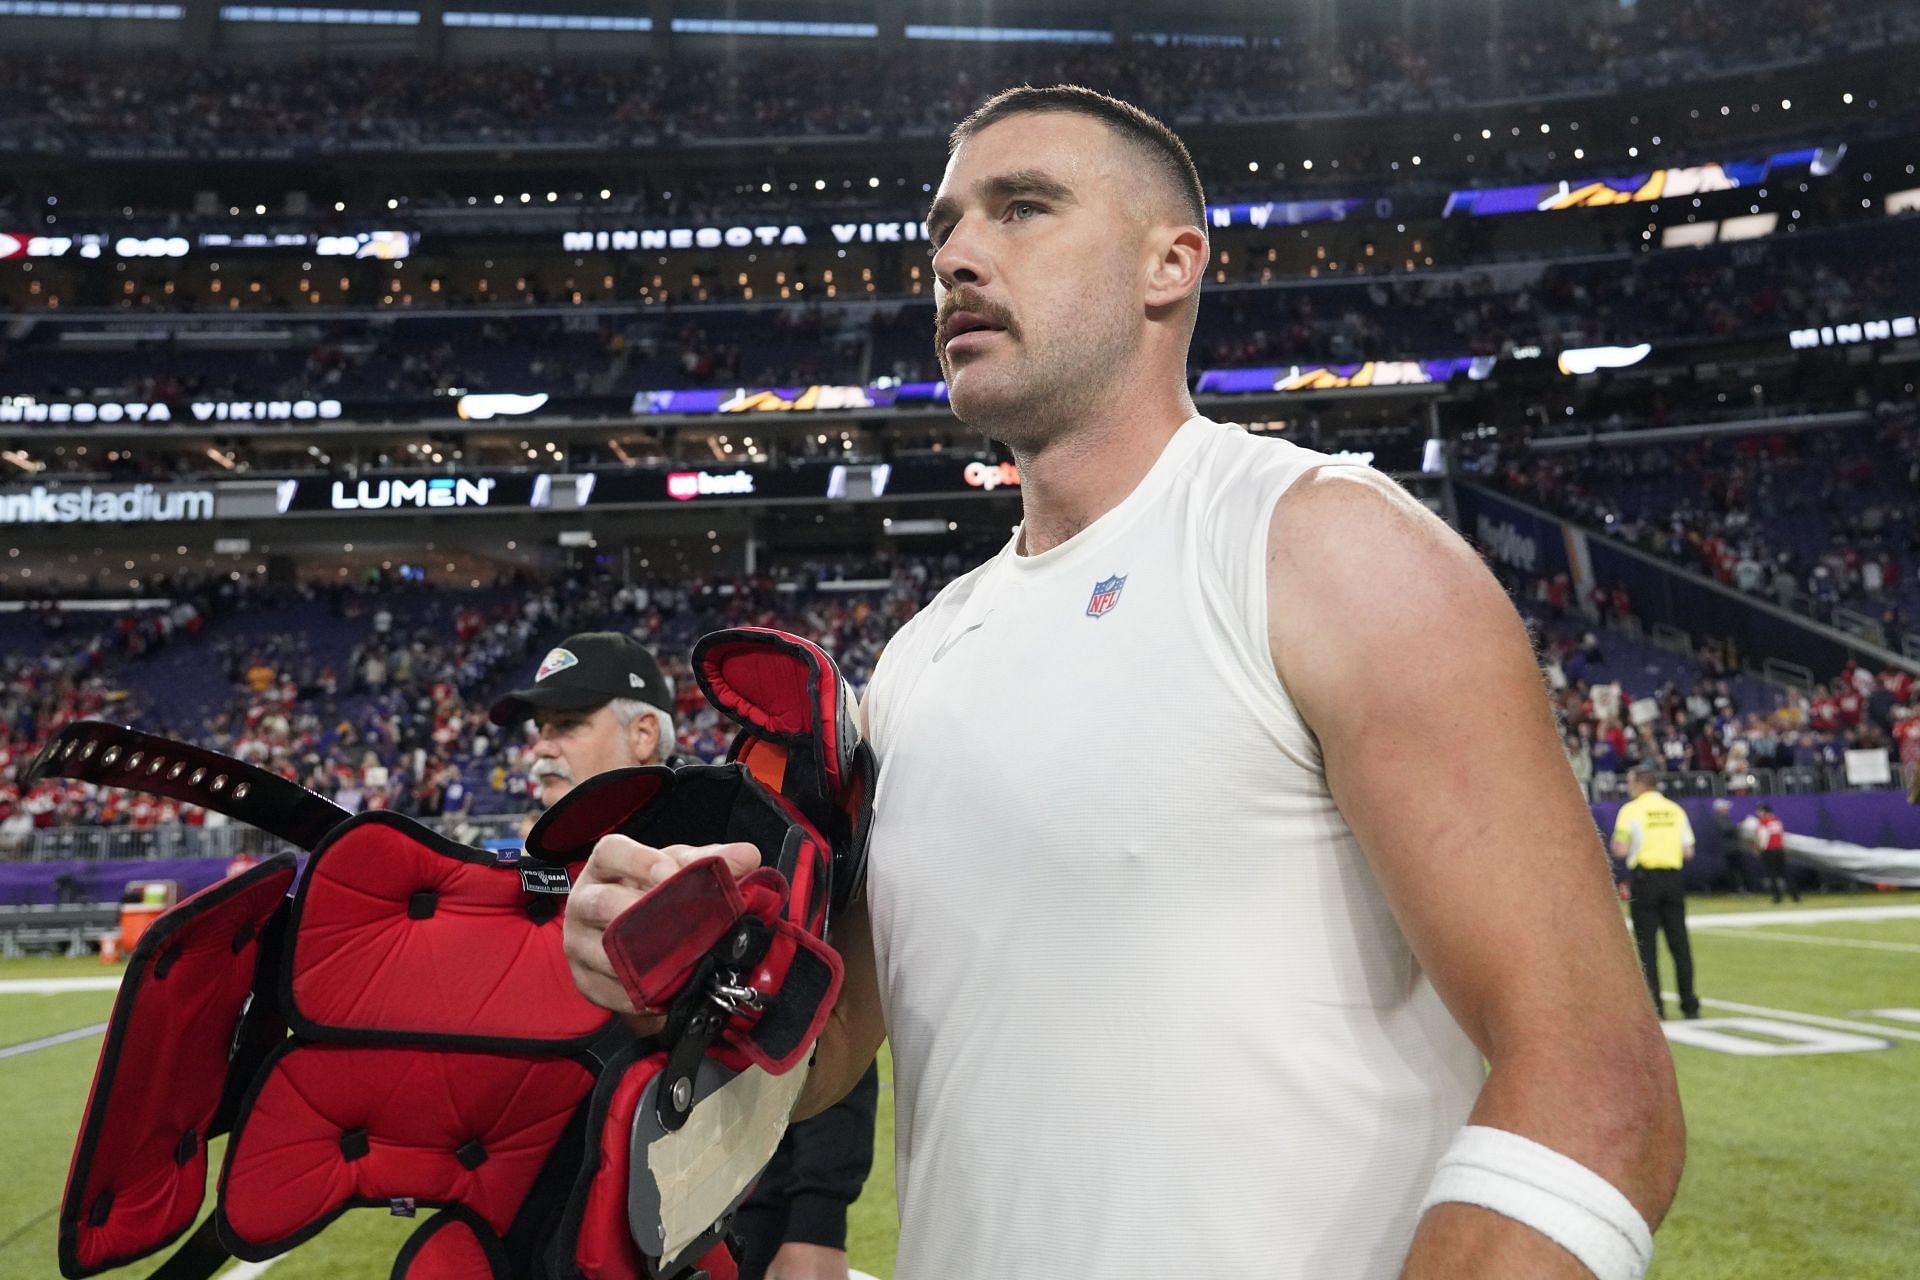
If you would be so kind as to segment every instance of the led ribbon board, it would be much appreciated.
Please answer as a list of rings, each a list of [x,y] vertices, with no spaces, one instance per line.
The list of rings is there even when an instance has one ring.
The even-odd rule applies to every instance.
[[[1462,357],[1415,361],[1372,361],[1354,364],[1331,364],[1212,370],[1203,371],[1195,390],[1199,394],[1251,394],[1439,384],[1463,375],[1476,382],[1488,376],[1494,367],[1495,357]]]
[[[1777,153],[1765,159],[1657,169],[1622,177],[1605,177],[1489,189],[1454,191],[1449,197],[1442,216],[1483,216],[1554,211],[1653,201],[1757,186],[1781,171],[1804,168],[1815,178],[1835,172],[1847,151],[1844,145],[1831,148],[1807,148]]]

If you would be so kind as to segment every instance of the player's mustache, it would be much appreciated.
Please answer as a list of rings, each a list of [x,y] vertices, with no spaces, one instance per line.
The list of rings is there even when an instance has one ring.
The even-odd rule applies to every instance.
[[[972,313],[1003,329],[1016,340],[1020,337],[1020,331],[1009,311],[978,292],[962,288],[947,294],[937,316],[936,331],[936,345],[942,344],[953,315],[960,312]]]

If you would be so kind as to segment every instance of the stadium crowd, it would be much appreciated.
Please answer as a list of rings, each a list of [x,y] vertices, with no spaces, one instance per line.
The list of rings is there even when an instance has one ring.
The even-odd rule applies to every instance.
[[[283,66],[143,57],[138,63],[16,56],[0,61],[0,148],[52,153],[103,145],[122,150],[265,148],[367,150],[449,143],[632,142],[637,138],[731,137],[945,130],[988,93],[1009,83],[1083,83],[1121,96],[1174,121],[1227,120],[1312,111],[1401,111],[1453,106],[1475,100],[1672,83],[1760,62],[1777,63],[1920,34],[1920,13],[1911,0],[1859,3],[1758,0],[1735,13],[1713,0],[1675,0],[1632,22],[1604,22],[1596,12],[1544,6],[1505,15],[1490,27],[1431,18],[1431,30],[1347,23],[1298,37],[1244,40],[1146,36],[1124,45],[909,43],[907,48],[843,47],[809,57],[790,42],[766,41],[761,56],[691,57],[623,62],[390,63],[336,59]],[[825,83],[862,86],[857,94],[820,92]]]
[[[598,314],[433,314],[395,323],[389,314],[300,324],[295,344],[208,351],[160,340],[122,351],[75,351],[60,341],[66,330],[42,325],[0,342],[0,394],[173,403],[196,398],[333,398],[360,404],[429,405],[456,391],[544,389],[557,396],[614,397],[677,387],[786,386],[859,381],[863,374],[933,380],[932,303],[895,297],[877,303],[829,300],[813,299],[769,310],[721,302]],[[1920,311],[1920,284],[1902,267],[1920,236],[1904,221],[1842,233],[1797,237],[1744,259],[1689,250],[1485,270],[1468,267],[1350,281],[1260,281],[1275,272],[1253,251],[1255,282],[1207,291],[1196,331],[1193,368],[1508,354],[1528,348],[1550,357],[1568,347],[1669,341],[1724,342],[1779,338],[1788,330]]]
[[[1498,451],[1475,467],[1501,489],[1749,593],[1791,608],[1803,602],[1823,620],[1843,606],[1876,621],[1887,638],[1911,631],[1920,599],[1920,409],[1909,400],[1876,405],[1873,427],[1839,432],[1801,431],[1711,437],[1685,442],[1545,453],[1522,446]]]
[[[625,629],[653,647],[675,689],[680,752],[706,761],[722,758],[734,730],[701,696],[685,658],[698,635],[731,625],[775,626],[808,636],[833,654],[855,689],[863,687],[886,640],[964,565],[950,557],[867,566],[812,567],[735,579],[620,583],[586,574],[544,583],[506,579],[478,593],[370,580],[328,590],[191,584],[171,614],[114,619],[83,640],[55,630],[37,652],[10,653],[0,665],[0,850],[18,850],[35,829],[78,826],[161,831],[176,820],[197,826],[207,815],[166,802],[60,781],[22,788],[19,775],[49,734],[76,718],[107,718],[199,742],[296,781],[351,810],[383,807],[458,824],[471,816],[525,812],[531,740],[523,727],[496,728],[485,708],[558,638],[581,629]],[[1894,745],[1903,764],[1920,762],[1920,690],[1905,676],[1850,669],[1837,684],[1802,693],[1745,678],[1727,647],[1708,645],[1688,664],[1657,663],[1616,625],[1633,615],[1623,591],[1571,602],[1562,583],[1543,582],[1521,592],[1577,776],[1590,783],[1649,759],[1668,769],[1721,772],[1734,790],[1749,787],[1751,769],[1838,765],[1847,749]],[[148,660],[167,645],[190,646],[194,666],[216,673],[214,696],[206,706],[169,700]]]
[[[693,641],[706,632],[734,625],[779,626],[826,647],[855,688],[863,687],[886,639],[961,567],[956,561],[910,560],[895,566],[819,566],[731,580],[621,583],[584,575],[544,584],[508,580],[477,594],[428,587],[398,588],[376,578],[354,588],[238,589],[249,614],[300,621],[270,629],[198,624],[172,635],[195,646],[195,664],[219,673],[216,698],[206,707],[170,700],[138,662],[146,653],[92,638],[8,655],[0,665],[0,850],[19,847],[34,829],[71,826],[160,830],[176,818],[198,825],[206,815],[165,802],[58,780],[23,789],[19,777],[48,735],[75,719],[104,718],[200,743],[286,777],[354,811],[381,807],[456,822],[471,815],[525,812],[531,740],[521,726],[500,730],[486,719],[489,702],[559,638],[579,630],[624,629],[653,647],[675,689],[680,752],[709,762],[724,757],[735,728],[704,702],[686,660]],[[868,574],[854,590],[839,589],[849,573]],[[103,635],[123,634],[118,620]]]
[[[1646,661],[1639,647],[1625,635],[1606,631],[1602,619],[1632,617],[1623,589],[1596,590],[1596,599],[1576,610],[1567,599],[1565,575],[1537,581],[1528,612],[1530,626],[1573,771],[1582,784],[1618,792],[1631,768],[1644,763],[1664,771],[1720,774],[1727,792],[1766,790],[1755,770],[1842,770],[1848,750],[1888,749],[1905,769],[1920,765],[1920,692],[1910,674],[1897,670],[1874,672],[1851,662],[1835,680],[1802,690],[1764,684],[1741,676],[1737,652],[1729,642],[1711,642],[1698,648],[1691,668],[1674,674],[1672,664]]]

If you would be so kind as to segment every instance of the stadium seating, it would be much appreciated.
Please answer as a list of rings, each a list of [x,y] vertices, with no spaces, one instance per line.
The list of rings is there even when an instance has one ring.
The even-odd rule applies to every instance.
[[[1883,637],[1899,637],[1920,614],[1920,532],[1910,522],[1916,462],[1920,462],[1920,420],[1911,404],[1883,406],[1874,425],[1849,431],[1718,436],[1694,442],[1547,454],[1515,449],[1485,472],[1506,490],[1748,592],[1832,620],[1836,609],[1850,609],[1881,625]]]
[[[1581,11],[1543,8],[1507,15],[1496,28],[1438,21],[1429,33],[1354,25],[1339,42],[1149,37],[1129,45],[845,48],[815,57],[773,40],[754,56],[621,65],[510,63],[388,65],[335,58],[279,69],[178,59],[143,59],[136,85],[131,64],[17,56],[0,66],[0,147],[47,153],[111,138],[116,145],[176,148],[252,146],[369,150],[439,144],[630,143],[634,137],[737,137],[942,132],[977,103],[974,86],[985,82],[1083,83],[1120,94],[1174,121],[1250,119],[1306,111],[1414,111],[1495,98],[1617,90],[1805,59],[1825,51],[1912,39],[1917,28],[1911,3],[1852,8],[1763,0],[1735,17],[1710,0],[1666,7],[1667,20],[1622,27]],[[820,93],[822,83],[858,84],[860,94]]]
[[[886,639],[953,571],[916,563],[878,580],[857,578],[851,591],[817,568],[733,582],[582,583],[458,592],[431,588],[281,592],[268,608],[224,609],[189,642],[131,657],[115,651],[97,659],[89,648],[8,656],[0,719],[13,728],[0,765],[0,857],[23,848],[32,829],[59,826],[152,832],[140,841],[100,842],[99,849],[152,856],[180,851],[160,848],[158,834],[179,816],[174,809],[75,784],[45,783],[20,796],[14,779],[46,735],[72,718],[103,717],[172,733],[268,767],[352,808],[390,807],[439,817],[455,777],[468,796],[457,816],[517,815],[527,808],[528,743],[487,723],[485,709],[497,693],[520,679],[544,649],[574,631],[622,625],[653,644],[681,695],[680,750],[710,761],[723,756],[732,731],[698,696],[685,658],[698,636],[731,625],[778,626],[826,647],[856,688],[863,686]],[[9,819],[30,819],[7,834]]]

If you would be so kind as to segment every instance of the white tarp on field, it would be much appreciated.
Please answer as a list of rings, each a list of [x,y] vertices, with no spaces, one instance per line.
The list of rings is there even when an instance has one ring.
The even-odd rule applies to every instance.
[[[1884,883],[1920,888],[1920,850],[1903,848],[1869,847],[1846,842],[1789,834],[1785,838],[1786,850],[1793,861],[1826,872],[1869,883]]]

